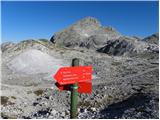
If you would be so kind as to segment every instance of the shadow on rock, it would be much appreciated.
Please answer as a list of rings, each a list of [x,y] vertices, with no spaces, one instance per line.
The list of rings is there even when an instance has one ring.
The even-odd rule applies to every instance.
[[[111,119],[118,118],[157,118],[157,115],[152,114],[155,105],[155,103],[157,107],[158,105],[158,99],[155,99],[157,100],[153,102],[152,98],[150,94],[137,93],[133,95],[127,99],[121,102],[115,103],[110,105],[106,108],[101,111],[100,112],[100,113],[102,117],[100,118],[107,118]]]

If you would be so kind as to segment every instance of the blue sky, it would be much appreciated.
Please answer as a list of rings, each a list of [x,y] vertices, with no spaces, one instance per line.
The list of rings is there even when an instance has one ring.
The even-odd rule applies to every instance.
[[[158,1],[142,1],[140,2],[136,1],[130,2],[132,1],[114,1],[110,2],[106,1],[97,2],[99,1],[89,2],[84,1],[78,2],[68,2],[62,1],[58,2],[54,1],[42,2],[44,1],[35,2],[31,1],[25,2],[21,2],[19,1],[15,2],[3,1],[1,5],[2,35],[2,42],[15,41],[15,42],[28,39],[35,39],[44,38],[49,39],[54,33],[59,31],[69,26],[79,20],[85,17],[90,16],[97,18],[101,23],[102,25],[107,26],[111,26],[118,30],[121,34],[131,36],[135,35],[137,36],[144,37],[152,34],[158,32],[159,21],[158,12]]]

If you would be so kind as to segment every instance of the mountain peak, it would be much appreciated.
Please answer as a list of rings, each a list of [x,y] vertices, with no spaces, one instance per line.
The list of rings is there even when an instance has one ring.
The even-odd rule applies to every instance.
[[[83,46],[86,47],[88,45],[92,47],[102,45],[106,43],[106,41],[119,38],[120,36],[120,35],[114,28],[110,27],[105,27],[101,26],[101,24],[96,18],[92,17],[89,16],[82,19],[70,26],[62,31],[59,32],[54,35],[53,36],[51,39],[52,42],[58,45],[69,47],[79,47]]]
[[[83,26],[84,25],[92,25],[101,26],[101,24],[96,18],[89,16],[87,17],[86,17],[78,21],[76,24],[79,24]]]

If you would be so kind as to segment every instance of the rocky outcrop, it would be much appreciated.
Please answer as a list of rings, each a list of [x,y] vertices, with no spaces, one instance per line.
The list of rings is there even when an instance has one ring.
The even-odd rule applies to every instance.
[[[87,17],[79,21],[67,28],[59,32],[54,34],[51,38],[50,41],[56,45],[71,48],[83,48],[109,54],[110,55],[121,55],[133,53],[140,53],[145,51],[150,52],[159,52],[159,51],[157,46],[159,38],[157,33],[151,36],[147,37],[143,39],[136,36],[130,37],[123,36],[113,28],[111,27],[106,27],[102,26],[100,22],[96,19],[92,17]]]
[[[122,41],[118,40],[114,40],[116,41],[109,41],[106,43],[108,44],[103,47],[97,50],[99,52],[106,53],[110,55],[122,55],[126,52],[132,52],[134,48],[132,44],[127,43],[125,40],[120,40]]]
[[[117,56],[126,54],[135,53],[135,52],[137,53],[146,51],[148,47],[148,44],[142,41],[137,40],[136,38],[128,37],[120,37],[119,39],[107,41],[107,44],[103,47],[96,50],[99,52],[106,53],[110,55],[117,55]]]
[[[100,22],[96,19],[92,17],[87,17],[83,19],[74,24],[67,28],[62,31],[61,31],[57,33],[53,36],[52,37],[50,41],[51,41],[56,44],[62,46],[74,48],[75,47],[81,47],[92,48],[96,48],[102,45],[106,44],[107,41],[110,40],[116,39],[120,37],[120,35],[116,30],[111,27],[105,27],[101,26]]]
[[[2,52],[14,52],[23,50],[33,48],[43,51],[45,51],[49,49],[52,49],[54,47],[51,43],[51,42],[46,39],[40,39],[36,40],[31,39],[27,40],[24,40],[18,43],[14,43],[10,42],[4,43],[1,44],[1,48]]]
[[[3,52],[13,47],[14,47],[15,43],[9,42],[5,42],[7,43],[2,43],[1,46],[2,53]]]
[[[147,37],[142,40],[145,41],[151,44],[157,44],[158,46],[159,42],[159,33],[155,33],[157,34],[152,34],[152,35]]]

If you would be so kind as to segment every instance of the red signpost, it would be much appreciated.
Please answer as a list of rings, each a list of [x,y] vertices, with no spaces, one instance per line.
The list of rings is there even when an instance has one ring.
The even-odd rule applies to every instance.
[[[72,60],[72,67],[64,67],[60,68],[56,74],[55,73],[54,78],[56,81],[55,85],[60,89],[58,90],[66,90],[71,91],[71,118],[76,118],[77,112],[77,106],[78,96],[78,92],[81,93],[91,93],[92,91],[92,81],[91,83],[92,77],[92,66],[79,66],[79,60],[75,58],[75,59]]]
[[[62,85],[71,84],[73,84],[77,82],[77,83],[82,82],[91,81],[92,77],[92,67],[90,66],[77,66],[75,67],[64,67],[59,69],[57,73],[56,73],[54,77],[57,82]]]
[[[55,73],[54,77],[57,82],[56,85],[59,89],[60,90],[70,90],[70,85],[76,83],[78,83],[78,92],[81,93],[91,93],[92,89],[92,82],[91,84],[92,76],[92,66],[77,66],[73,67],[66,67],[60,68],[56,74]]]

